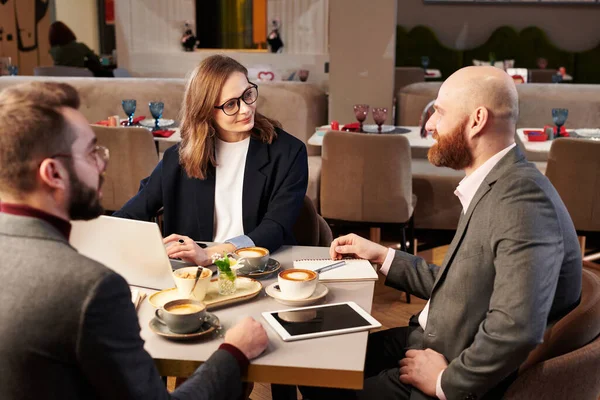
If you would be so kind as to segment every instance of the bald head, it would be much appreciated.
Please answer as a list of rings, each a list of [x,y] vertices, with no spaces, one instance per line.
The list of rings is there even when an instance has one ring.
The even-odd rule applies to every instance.
[[[466,115],[470,115],[479,107],[485,107],[488,111],[490,128],[499,128],[495,130],[514,132],[518,116],[518,94],[514,83],[511,77],[501,69],[493,67],[477,67],[473,66],[460,69],[449,77],[444,83],[439,91],[441,96],[443,91],[453,101],[461,105]]]

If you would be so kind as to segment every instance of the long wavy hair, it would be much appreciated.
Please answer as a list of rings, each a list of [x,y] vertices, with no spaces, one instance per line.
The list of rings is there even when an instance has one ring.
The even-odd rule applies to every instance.
[[[215,109],[225,82],[233,72],[240,72],[248,76],[247,69],[232,58],[220,55],[215,55],[205,59],[194,69],[186,86],[180,119],[182,123],[181,128],[181,136],[182,140],[179,149],[179,157],[180,163],[190,178],[206,179],[209,166],[216,167],[215,146],[217,131],[217,126],[214,117]],[[254,119],[254,126],[250,134],[264,143],[271,143],[277,135],[274,127],[281,127],[280,123],[256,112]]]

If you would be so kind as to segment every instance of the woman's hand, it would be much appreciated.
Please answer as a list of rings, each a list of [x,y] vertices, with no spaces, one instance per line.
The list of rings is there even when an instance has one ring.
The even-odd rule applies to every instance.
[[[193,263],[200,266],[206,266],[212,264],[212,260],[209,254],[197,244],[189,237],[175,234],[173,234],[163,239],[163,243],[168,246],[166,250],[169,258],[179,258],[184,261]]]
[[[223,257],[223,254],[233,253],[236,249],[236,248],[233,244],[227,243],[222,243],[224,244],[219,244],[211,246],[205,249],[206,253],[207,253],[208,257],[212,259],[213,255],[218,255],[219,257]]]

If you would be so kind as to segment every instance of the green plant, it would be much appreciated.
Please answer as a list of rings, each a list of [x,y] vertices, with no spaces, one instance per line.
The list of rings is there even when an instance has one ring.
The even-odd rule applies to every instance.
[[[236,275],[234,273],[231,269],[231,263],[229,258],[227,254],[225,252],[222,258],[217,258],[214,262],[217,267],[222,275],[226,276],[229,280],[233,281],[236,279]]]

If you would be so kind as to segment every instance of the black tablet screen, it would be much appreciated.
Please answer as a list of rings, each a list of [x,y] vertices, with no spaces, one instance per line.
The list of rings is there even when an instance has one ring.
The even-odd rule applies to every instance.
[[[358,327],[367,326],[371,324],[366,320],[347,304],[339,304],[330,306],[302,310],[288,311],[283,311],[271,314],[283,327],[291,336],[293,336]]]

